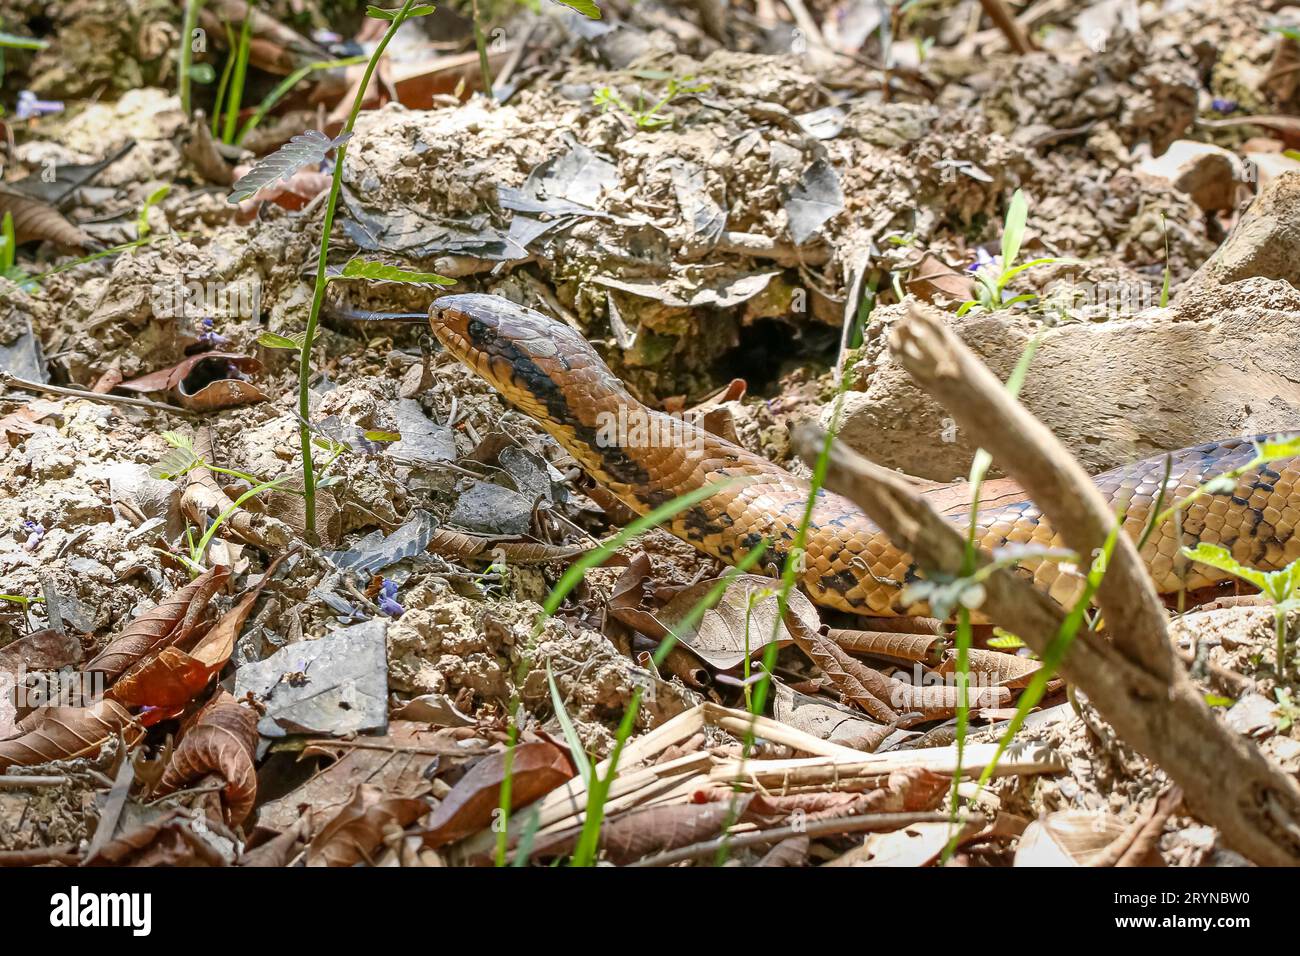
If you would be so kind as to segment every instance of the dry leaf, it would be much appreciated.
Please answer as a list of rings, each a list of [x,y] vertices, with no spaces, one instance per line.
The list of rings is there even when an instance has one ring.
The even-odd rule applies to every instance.
[[[1035,672],[1041,669],[1042,661],[1031,658],[987,649],[970,648],[968,661],[970,672],[992,679],[998,685],[1010,688],[1020,688],[1027,685]],[[956,651],[951,651],[936,669],[939,674],[956,673]]]
[[[853,653],[870,654],[926,663],[936,665],[940,663],[945,640],[938,635],[856,630],[830,628],[827,637],[845,650]]]
[[[928,251],[912,269],[906,283],[907,291],[928,302],[933,302],[937,295],[955,302],[963,302],[973,298],[974,288],[974,280],[970,274],[954,270]]]
[[[274,561],[260,581],[187,652],[175,646],[167,646],[154,656],[143,659],[120,676],[106,695],[129,707],[151,706],[167,712],[182,707],[201,692],[228,661],[244,624],[266,582],[270,579],[282,555]]]
[[[232,826],[236,826],[247,817],[255,802],[257,786],[254,758],[258,738],[257,729],[258,715],[254,710],[239,703],[227,691],[219,690],[218,694],[198,712],[182,739],[160,781],[159,794],[169,793],[209,773],[214,773],[224,778],[226,783],[223,793],[227,814]]]
[[[138,660],[148,654],[182,639],[189,634],[211,598],[224,584],[229,576],[229,568],[218,565],[172,594],[157,606],[134,620],[87,665],[86,671],[103,673],[108,681],[112,681]]]
[[[736,574],[717,603],[706,611],[695,628],[682,628],[683,620],[723,578],[715,578],[698,582],[682,590],[654,616],[664,630],[677,629],[678,639],[709,664],[725,671],[740,664],[747,654],[751,657],[771,642],[777,617],[779,583],[760,575]],[[800,591],[790,591],[787,609],[814,631],[820,628],[820,619],[811,602]],[[783,646],[792,640],[789,630],[783,625],[775,630],[777,642]]]
[[[56,208],[42,201],[5,189],[0,189],[0,219],[5,212],[12,213],[16,243],[20,245],[29,241],[49,240],[64,246],[82,250],[94,245],[93,240],[82,230],[68,221]]]
[[[50,707],[36,711],[20,724],[26,731],[20,736],[0,742],[0,770],[12,766],[27,766],[54,760],[70,759],[95,754],[107,740],[116,737],[120,731],[125,734],[128,744],[132,744],[142,736],[143,730],[126,709],[114,701],[104,700],[92,708]]]
[[[506,754],[503,750],[482,759],[458,782],[437,807],[424,834],[425,845],[433,849],[456,841],[479,831],[489,824],[498,805],[505,764]],[[567,752],[554,744],[545,741],[517,745],[512,765],[512,809],[526,805],[564,783],[575,774]]]
[[[237,353],[217,352],[204,352],[189,357],[177,364],[118,384],[118,388],[137,393],[167,392],[173,394],[182,407],[198,411],[214,411],[265,400],[267,395],[250,382],[234,376],[232,371],[242,375],[254,375],[261,371],[262,363],[251,357]]]
[[[376,851],[384,841],[384,830],[392,824],[404,829],[430,808],[424,799],[388,796],[382,788],[370,785],[357,786],[351,801],[337,810],[321,828],[308,847],[306,865],[344,867],[362,863],[372,863]]]

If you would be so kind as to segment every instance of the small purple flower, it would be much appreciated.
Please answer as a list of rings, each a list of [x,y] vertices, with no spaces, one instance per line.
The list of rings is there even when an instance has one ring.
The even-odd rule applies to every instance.
[[[996,257],[989,254],[985,248],[981,247],[976,247],[976,260],[967,267],[967,271],[974,273],[988,267],[998,268],[1000,264],[1000,257]]]
[[[15,115],[20,120],[27,120],[63,111],[65,105],[60,101],[47,101],[39,100],[31,90],[22,90],[18,96]]]
[[[25,520],[22,524],[22,530],[29,535],[24,545],[24,549],[29,552],[35,551],[46,533],[46,529],[40,523],[30,520]]]
[[[314,42],[323,46],[340,42],[344,39],[341,34],[322,28],[318,28],[312,31],[311,36]]]
[[[203,319],[200,324],[202,329],[198,337],[198,342],[205,347],[215,349],[223,348],[229,345],[229,341],[225,336],[221,335],[214,330],[214,320],[209,317]]]
[[[227,360],[226,365],[225,378],[243,381],[252,381],[251,377],[243,372],[236,363]]]
[[[1215,112],[1226,113],[1234,112],[1238,107],[1237,101],[1231,99],[1221,98],[1214,98],[1211,103],[1211,107]]]
[[[384,577],[378,597],[377,605],[382,612],[393,617],[399,617],[406,611],[396,599],[398,588],[397,583]]]

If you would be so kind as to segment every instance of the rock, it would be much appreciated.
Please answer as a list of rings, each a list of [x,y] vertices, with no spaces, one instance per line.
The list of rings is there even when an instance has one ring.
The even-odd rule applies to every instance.
[[[1151,309],[1127,320],[1046,329],[1020,396],[1025,404],[1094,473],[1163,451],[1228,437],[1300,427],[1300,381],[1293,364],[1294,343],[1300,340],[1300,312],[1242,306],[1204,312],[1204,318],[1174,322],[1171,310]],[[866,379],[866,390],[846,394],[840,437],[850,445],[881,464],[925,478],[949,480],[966,474],[975,448],[944,409],[919,390],[889,356],[884,341],[888,325],[900,315],[899,308],[880,308],[874,312],[867,358],[857,369]],[[960,336],[1002,379],[1009,375],[1037,327],[1034,323],[991,313],[948,319]]]
[[[1300,161],[1279,151],[1268,151],[1266,152],[1245,152],[1246,170],[1247,179],[1253,176],[1259,190],[1263,190],[1286,172],[1300,171]]]
[[[1207,288],[1213,289],[1253,277],[1283,280],[1300,291],[1300,172],[1285,172],[1262,189],[1225,242],[1183,287],[1174,301],[1175,307]],[[1224,296],[1224,301],[1240,302],[1240,296]]]
[[[451,524],[464,530],[497,535],[519,535],[527,533],[531,524],[532,502],[521,493],[487,482],[477,482],[458,497],[450,519]]]
[[[263,661],[245,664],[236,671],[236,695],[241,698],[250,691],[267,709],[257,726],[262,737],[279,738],[290,734],[337,735],[374,731],[383,732],[387,726],[387,619],[375,619],[334,632],[314,641],[300,641],[283,648]]]
[[[1241,162],[1234,153],[1212,144],[1188,140],[1176,140],[1163,155],[1145,160],[1137,168],[1138,172],[1167,181],[1181,191],[1186,193],[1205,211],[1214,211],[1235,207],[1239,187],[1245,182],[1245,171]]]
[[[1286,172],[1264,188],[1223,245],[1183,285],[1167,309],[1153,308],[1117,318],[1105,322],[1069,325],[1043,330],[1033,318],[1008,312],[944,317],[964,340],[1000,377],[1008,377],[1034,333],[1044,333],[1020,397],[1026,406],[1058,436],[1087,469],[1095,473],[1160,452],[1234,436],[1300,429],[1300,378],[1292,358],[1300,333],[1300,172]],[[846,394],[840,434],[844,441],[881,464],[925,478],[948,480],[966,475],[975,449],[946,412],[917,388],[887,352],[888,327],[903,314],[903,305],[877,308],[864,335],[864,358],[855,368],[862,390]],[[822,417],[829,423],[830,405]]]

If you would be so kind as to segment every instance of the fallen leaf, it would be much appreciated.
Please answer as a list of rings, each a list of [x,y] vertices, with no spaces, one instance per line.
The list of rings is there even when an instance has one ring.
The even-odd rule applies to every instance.
[[[54,760],[69,759],[96,754],[105,742],[123,732],[131,745],[142,736],[143,730],[126,709],[113,701],[105,700],[90,708],[52,707],[36,711],[18,726],[28,728],[21,736],[0,742],[0,770],[12,766],[27,766]]]
[[[257,713],[234,699],[228,692],[222,690],[196,714],[173,755],[160,783],[159,794],[169,793],[209,773],[215,773],[225,779],[224,800],[231,826],[237,826],[251,812],[256,798],[257,782],[254,759],[257,742]]]
[[[94,245],[93,240],[82,230],[70,222],[54,207],[42,201],[5,189],[0,189],[0,218],[7,212],[12,215],[16,242],[20,245],[29,241],[49,240],[64,246],[82,250]]]
[[[503,751],[491,755],[478,762],[452,789],[437,807],[424,833],[424,844],[433,849],[456,841],[481,830],[491,822],[493,812],[498,806],[507,753]],[[523,743],[516,747],[512,764],[512,809],[526,805],[564,783],[575,774],[566,751],[550,742]]]
[[[386,829],[391,826],[406,828],[430,808],[428,802],[422,799],[389,796],[379,786],[359,785],[351,801],[337,811],[319,831],[308,847],[306,862],[307,866],[323,866],[344,867],[373,862],[374,854],[383,842]]]
[[[143,656],[183,638],[190,632],[212,597],[224,584],[229,576],[229,568],[217,565],[186,586],[176,591],[157,606],[134,620],[87,665],[86,671],[103,673],[108,681],[112,681]]]
[[[105,695],[129,707],[151,706],[166,711],[182,707],[201,692],[228,661],[244,623],[283,554],[271,565],[258,583],[187,652],[174,645],[162,648],[155,656],[143,658],[119,677]]]

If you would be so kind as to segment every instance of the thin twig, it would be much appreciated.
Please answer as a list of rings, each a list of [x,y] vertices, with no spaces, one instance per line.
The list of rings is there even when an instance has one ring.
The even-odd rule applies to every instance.
[[[921,823],[937,823],[952,822],[952,816],[945,812],[891,812],[831,818],[731,835],[724,835],[714,839],[667,851],[629,865],[633,867],[661,867],[716,854],[724,845],[730,850],[773,843],[796,836],[819,837],[853,832],[890,831]],[[981,818],[958,816],[955,826],[964,826]]]
[[[144,408],[188,416],[197,416],[197,412],[168,404],[142,399],[112,395],[30,381],[13,375],[7,372],[0,372],[0,385],[38,393],[56,394],[94,402]]]

